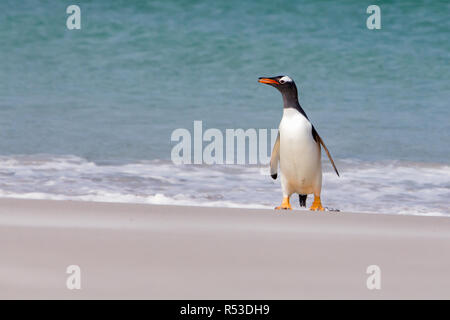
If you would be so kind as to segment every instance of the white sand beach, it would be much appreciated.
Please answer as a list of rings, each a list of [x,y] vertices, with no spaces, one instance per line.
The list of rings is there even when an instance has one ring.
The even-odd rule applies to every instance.
[[[120,298],[155,299],[311,299],[315,298],[336,299],[450,298],[450,218],[434,217],[347,213],[310,213],[306,211],[283,211],[217,208],[36,200],[0,199],[0,299],[49,298],[74,299]],[[81,290],[69,290],[66,286],[66,267],[77,264],[81,269]],[[381,269],[381,290],[368,290],[366,284],[366,267],[377,264]]]

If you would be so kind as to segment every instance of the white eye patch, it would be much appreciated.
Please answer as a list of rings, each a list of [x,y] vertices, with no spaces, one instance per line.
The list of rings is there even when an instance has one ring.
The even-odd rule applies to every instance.
[[[292,82],[292,79],[291,78],[287,76],[282,76],[284,77],[280,78],[279,82],[282,84],[286,82]]]

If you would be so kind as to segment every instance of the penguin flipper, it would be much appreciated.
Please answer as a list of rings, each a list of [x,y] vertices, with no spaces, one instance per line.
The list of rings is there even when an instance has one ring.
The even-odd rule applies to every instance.
[[[312,132],[314,140],[321,145],[324,149],[335,171],[338,176],[340,176],[333,159],[323,140],[319,135],[315,129],[313,125],[312,128]]]
[[[271,176],[274,180],[277,178],[278,162],[279,164],[280,155],[279,150],[280,152],[280,134],[278,133],[276,141],[273,148],[270,163],[270,172]]]

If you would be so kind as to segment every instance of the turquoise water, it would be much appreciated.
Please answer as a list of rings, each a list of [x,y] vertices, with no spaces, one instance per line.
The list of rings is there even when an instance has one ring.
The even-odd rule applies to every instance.
[[[281,118],[281,97],[276,91],[257,82],[259,76],[287,74],[295,80],[299,88],[300,102],[338,162],[345,167],[345,161],[361,164],[362,168],[369,163],[382,170],[386,162],[416,169],[417,190],[425,189],[426,174],[419,169],[439,166],[441,175],[447,175],[450,152],[450,41],[449,1],[407,1],[399,3],[392,1],[258,1],[254,3],[235,1],[75,1],[81,8],[82,30],[67,30],[65,9],[72,2],[58,1],[4,1],[0,2],[0,151],[3,161],[19,161],[13,172],[22,167],[23,155],[30,161],[46,159],[58,163],[58,157],[74,156],[84,163],[115,163],[124,164],[169,160],[172,147],[170,136],[175,128],[192,129],[194,120],[203,120],[205,128],[276,128]],[[366,29],[366,6],[375,3],[381,6],[382,30]],[[32,192],[12,176],[0,188],[6,195]],[[427,187],[441,190],[448,199],[450,185],[448,179]],[[448,201],[438,196],[439,208],[448,208]],[[223,199],[239,203],[244,201],[222,195]],[[55,194],[61,191],[44,191],[36,187],[38,193]],[[41,181],[31,174],[25,181]],[[159,192],[156,186],[148,192],[154,196]],[[130,187],[120,186],[116,191],[120,193]],[[407,192],[407,179],[402,192]]]
[[[150,1],[145,4],[140,1],[77,1],[81,8],[82,29],[71,31],[66,28],[66,3],[62,1],[2,1],[0,5],[0,36],[2,43],[0,53],[0,133],[1,154],[73,154],[95,160],[114,159],[170,159],[170,134],[176,128],[192,128],[193,120],[203,120],[206,127],[227,128],[276,128],[281,117],[281,99],[277,92],[257,83],[257,76],[287,74],[295,79],[300,89],[300,101],[337,158],[389,159],[448,163],[450,152],[450,82],[449,1],[414,1],[406,3],[381,2],[382,30],[371,31],[366,28],[366,4],[359,1],[347,1],[343,3],[310,1],[297,3],[271,0],[252,4],[239,1]]]

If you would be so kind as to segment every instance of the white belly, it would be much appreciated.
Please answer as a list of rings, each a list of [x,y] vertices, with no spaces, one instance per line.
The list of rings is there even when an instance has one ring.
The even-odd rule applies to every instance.
[[[307,194],[315,193],[320,196],[322,174],[321,167],[321,152],[319,144],[313,139],[312,132],[312,125],[301,113],[294,109],[289,108],[284,110],[283,117],[280,123],[279,129],[280,135],[280,166],[282,187],[285,194],[289,197],[292,193]]]

